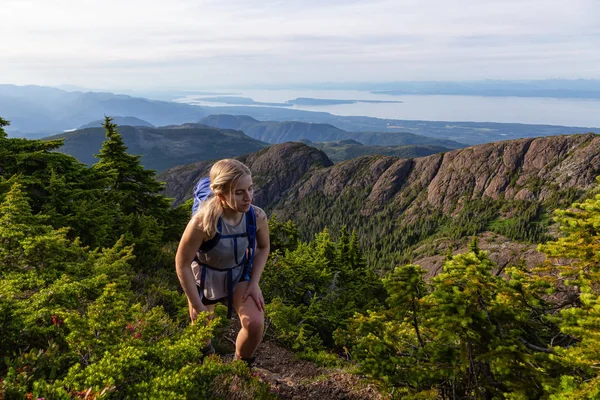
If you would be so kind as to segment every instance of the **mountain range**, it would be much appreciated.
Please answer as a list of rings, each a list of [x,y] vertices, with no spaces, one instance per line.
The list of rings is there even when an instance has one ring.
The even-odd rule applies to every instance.
[[[146,121],[155,126],[173,125],[194,122],[205,116],[217,114],[246,115],[260,121],[294,121],[324,124],[329,124],[339,129],[352,132],[404,132],[472,145],[519,138],[534,137],[595,131],[600,133],[599,128],[558,126],[552,125],[534,125],[510,123],[426,121],[387,119],[358,116],[339,116],[324,112],[306,111],[282,107],[234,106],[212,107],[198,106],[169,101],[160,101],[111,93],[75,91],[71,92],[49,87],[33,86],[0,85],[0,110],[2,117],[11,121],[11,126],[7,127],[7,131],[10,136],[37,138],[76,128],[107,115],[112,116],[131,116]],[[162,93],[161,99],[177,97],[174,93],[171,97]]]
[[[121,126],[126,125],[130,126],[134,126],[154,127],[154,125],[148,122],[138,118],[129,116],[112,116],[112,122],[117,125]],[[77,129],[81,130],[87,128],[96,128],[102,126],[105,120],[96,120],[91,122],[90,122],[79,127]]]
[[[313,142],[328,142],[351,139],[366,145],[390,146],[405,145],[425,145],[440,146],[451,149],[464,147],[464,145],[450,140],[417,135],[404,132],[348,132],[329,124],[313,123],[293,121],[259,121],[248,116],[232,115],[212,115],[202,118],[199,123],[220,128],[240,130],[253,138],[270,143],[282,143],[290,141],[309,140]]]
[[[143,156],[141,162],[145,167],[159,171],[178,165],[203,160],[238,156],[253,152],[270,144],[254,139],[240,130],[213,127],[201,124],[185,124],[178,126],[167,126],[158,128],[144,125],[145,121],[130,117],[124,117],[113,120],[139,124],[139,126],[117,126],[130,153]],[[425,156],[450,149],[437,143],[442,143],[457,146],[451,142],[409,134],[390,134],[387,140],[396,142],[399,146],[367,146],[350,139],[338,142],[316,143],[309,142],[311,146],[322,149],[336,162],[342,161],[358,156],[376,154],[403,157],[412,157]],[[98,160],[94,158],[104,139],[104,128],[94,128],[79,129],[48,137],[46,139],[64,139],[64,144],[58,151],[72,155],[83,163],[92,164]],[[312,133],[311,137],[335,138],[347,133],[328,125],[297,122],[286,123],[266,122],[262,126],[275,126],[274,132],[279,128],[287,129],[287,136],[291,140],[308,132]],[[375,142],[379,134],[362,133],[359,137],[366,141],[372,136]],[[103,121],[95,121],[83,126],[99,126]],[[424,144],[409,144],[415,142]],[[348,132],[350,136],[356,135]]]
[[[464,238],[478,233],[496,244],[505,260],[499,262],[500,266],[516,262],[524,255],[531,263],[539,259],[532,243],[548,237],[551,233],[549,218],[555,208],[565,207],[593,186],[595,177],[600,175],[600,135],[586,134],[515,140],[475,146],[415,159],[401,159],[383,156],[362,157],[335,164],[321,151],[300,143],[287,143],[273,146],[239,158],[252,169],[257,187],[255,203],[284,220],[288,218],[296,221],[305,239],[327,227],[335,232],[344,225],[357,231],[361,245],[367,250],[368,260],[385,269],[391,268],[398,263],[443,256],[449,246],[456,248],[465,245]],[[161,174],[159,178],[167,182],[166,192],[178,205],[189,198],[195,181],[207,173],[213,161],[203,161],[193,164],[175,167]],[[441,264],[431,261],[429,266],[432,270]]]

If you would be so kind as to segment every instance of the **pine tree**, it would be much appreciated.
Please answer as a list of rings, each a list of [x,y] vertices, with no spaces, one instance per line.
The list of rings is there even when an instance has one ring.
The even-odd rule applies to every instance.
[[[26,270],[31,269],[41,269],[53,265],[53,272],[57,273],[65,267],[59,257],[78,251],[79,245],[70,246],[66,234],[69,228],[64,228],[56,230],[47,224],[48,218],[44,215],[33,215],[27,198],[19,183],[15,181],[0,207],[0,271],[15,271],[21,268]]]
[[[477,237],[475,236],[474,236],[468,246],[469,252],[471,252],[475,254],[476,255],[480,252],[479,245],[479,241]]]
[[[40,218],[33,215],[26,196],[21,190],[21,186],[18,182],[14,182],[9,192],[0,206],[0,268],[5,271],[12,270],[24,264],[22,252],[22,242],[26,239],[40,233],[47,231],[47,227],[43,226]]]
[[[567,399],[591,399],[600,398],[600,220],[600,193],[582,203],[574,203],[570,209],[556,211],[556,219],[565,235],[556,241],[539,246],[539,250],[545,253],[548,257],[544,278],[555,278],[553,285],[559,288],[566,286],[577,301],[568,301],[566,307],[561,311],[559,321],[562,332],[579,342],[575,345],[554,348],[564,364],[572,368],[572,373],[563,375],[559,388],[551,386],[547,387],[548,391],[555,394],[550,398],[558,400]]]
[[[0,139],[6,138],[8,136],[3,128],[10,125],[10,122],[0,117]]]
[[[171,210],[171,200],[160,194],[165,186],[156,180],[154,171],[144,169],[140,162],[140,156],[129,155],[123,140],[111,118],[106,117],[104,125],[106,132],[106,139],[98,155],[99,161],[92,168],[107,177],[108,186],[106,202],[119,211],[115,232],[117,239],[121,234],[126,238],[126,244],[135,244],[136,265],[149,269],[161,267],[168,255],[163,251],[162,243],[179,238],[189,217],[189,211],[182,212],[181,208]]]
[[[104,127],[106,132],[106,139],[96,157],[100,160],[94,165],[94,169],[103,173],[109,177],[109,189],[110,197],[120,208],[124,214],[154,214],[166,212],[170,207],[170,203],[168,199],[158,194],[164,189],[164,185],[155,179],[155,171],[144,169],[140,162],[140,156],[127,154],[127,148],[124,143],[122,137],[117,130],[117,126],[113,123],[111,117],[105,117]]]
[[[350,243],[346,226],[344,225],[340,230],[339,234],[339,238],[337,242],[336,249],[336,262],[343,267],[344,265],[348,267],[350,263],[349,247]]]

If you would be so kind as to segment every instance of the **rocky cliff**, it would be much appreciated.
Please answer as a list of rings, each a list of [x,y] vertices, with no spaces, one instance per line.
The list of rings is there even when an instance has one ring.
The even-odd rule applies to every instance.
[[[399,159],[392,157],[363,157],[347,161],[330,168],[315,171],[309,179],[297,186],[296,195],[278,207],[294,207],[292,203],[320,191],[325,197],[338,197],[345,191],[356,189],[365,191],[361,212],[365,215],[371,215],[394,202],[401,211],[410,208],[422,208],[429,205],[446,213],[455,211],[461,200],[478,199],[487,197],[492,199],[545,201],[556,195],[557,191],[572,188],[586,190],[593,184],[596,176],[600,175],[600,136],[593,134],[524,139],[480,145],[416,159]]]
[[[237,157],[235,158],[243,162],[252,170],[256,189],[254,203],[259,206],[267,208],[281,200],[289,190],[299,183],[305,175],[309,176],[316,171],[332,166],[333,164],[323,152],[300,143],[285,143],[278,145],[272,146],[246,156]],[[194,184],[203,176],[207,176],[214,161],[202,161],[197,163],[178,166],[170,169],[159,175],[158,179],[166,182],[166,195],[173,198],[175,205],[180,204],[191,197]]]
[[[361,243],[367,250],[369,261],[386,264],[418,260],[442,254],[449,244],[459,249],[472,234],[490,235],[501,244],[502,264],[517,262],[519,254],[528,253],[533,263],[539,261],[534,244],[511,246],[511,241],[534,242],[546,235],[552,210],[559,206],[564,207],[591,188],[600,172],[600,135],[586,134],[525,139],[486,144],[415,159],[375,156],[361,157],[334,165],[323,153],[300,143],[275,145],[241,159],[252,169],[257,187],[256,204],[283,218],[292,218],[306,237],[328,226],[333,233],[344,224],[359,233]],[[167,181],[167,195],[175,197],[178,203],[190,196],[194,181],[207,172],[210,162],[171,169],[161,177]],[[495,235],[486,234],[491,229]]]

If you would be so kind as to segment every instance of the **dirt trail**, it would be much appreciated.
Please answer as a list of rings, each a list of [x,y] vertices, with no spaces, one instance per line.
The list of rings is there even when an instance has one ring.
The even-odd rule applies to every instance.
[[[268,383],[278,394],[281,399],[291,399],[298,400],[302,399],[353,400],[381,400],[385,398],[374,385],[356,375],[337,369],[326,368],[320,367],[309,361],[298,359],[293,352],[282,347],[271,340],[266,340],[260,346],[256,354],[256,360],[254,366],[255,371],[259,374],[261,379]],[[233,343],[238,330],[239,325],[234,322],[225,335],[228,342]]]
[[[374,385],[363,382],[358,376],[336,369],[320,368],[310,361],[298,360],[292,352],[279,346],[272,342],[264,342],[259,348],[255,365],[257,371],[263,379],[271,385],[278,393],[281,399],[326,399],[330,400],[345,399],[352,400],[383,399],[382,395],[378,392]]]

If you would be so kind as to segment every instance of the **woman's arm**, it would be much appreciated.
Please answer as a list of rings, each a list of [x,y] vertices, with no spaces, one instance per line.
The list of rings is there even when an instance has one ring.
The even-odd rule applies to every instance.
[[[253,206],[255,209],[255,213],[257,222],[256,245],[256,249],[253,261],[250,283],[244,296],[243,301],[245,302],[248,296],[252,297],[260,310],[264,311],[264,300],[259,287],[260,278],[265,266],[270,250],[270,242],[268,224],[266,213],[258,207]]]
[[[205,233],[199,227],[199,222],[196,218],[192,218],[188,224],[184,232],[180,241],[175,260],[177,276],[186,295],[193,308],[198,312],[207,311],[207,308],[203,305],[197,289],[195,278],[192,271],[191,264],[200,246],[205,239]]]
[[[255,207],[255,211],[257,223],[256,246],[256,250],[253,261],[251,282],[258,285],[262,272],[264,269],[270,250],[270,240],[268,226],[268,221],[265,212],[258,207]]]

